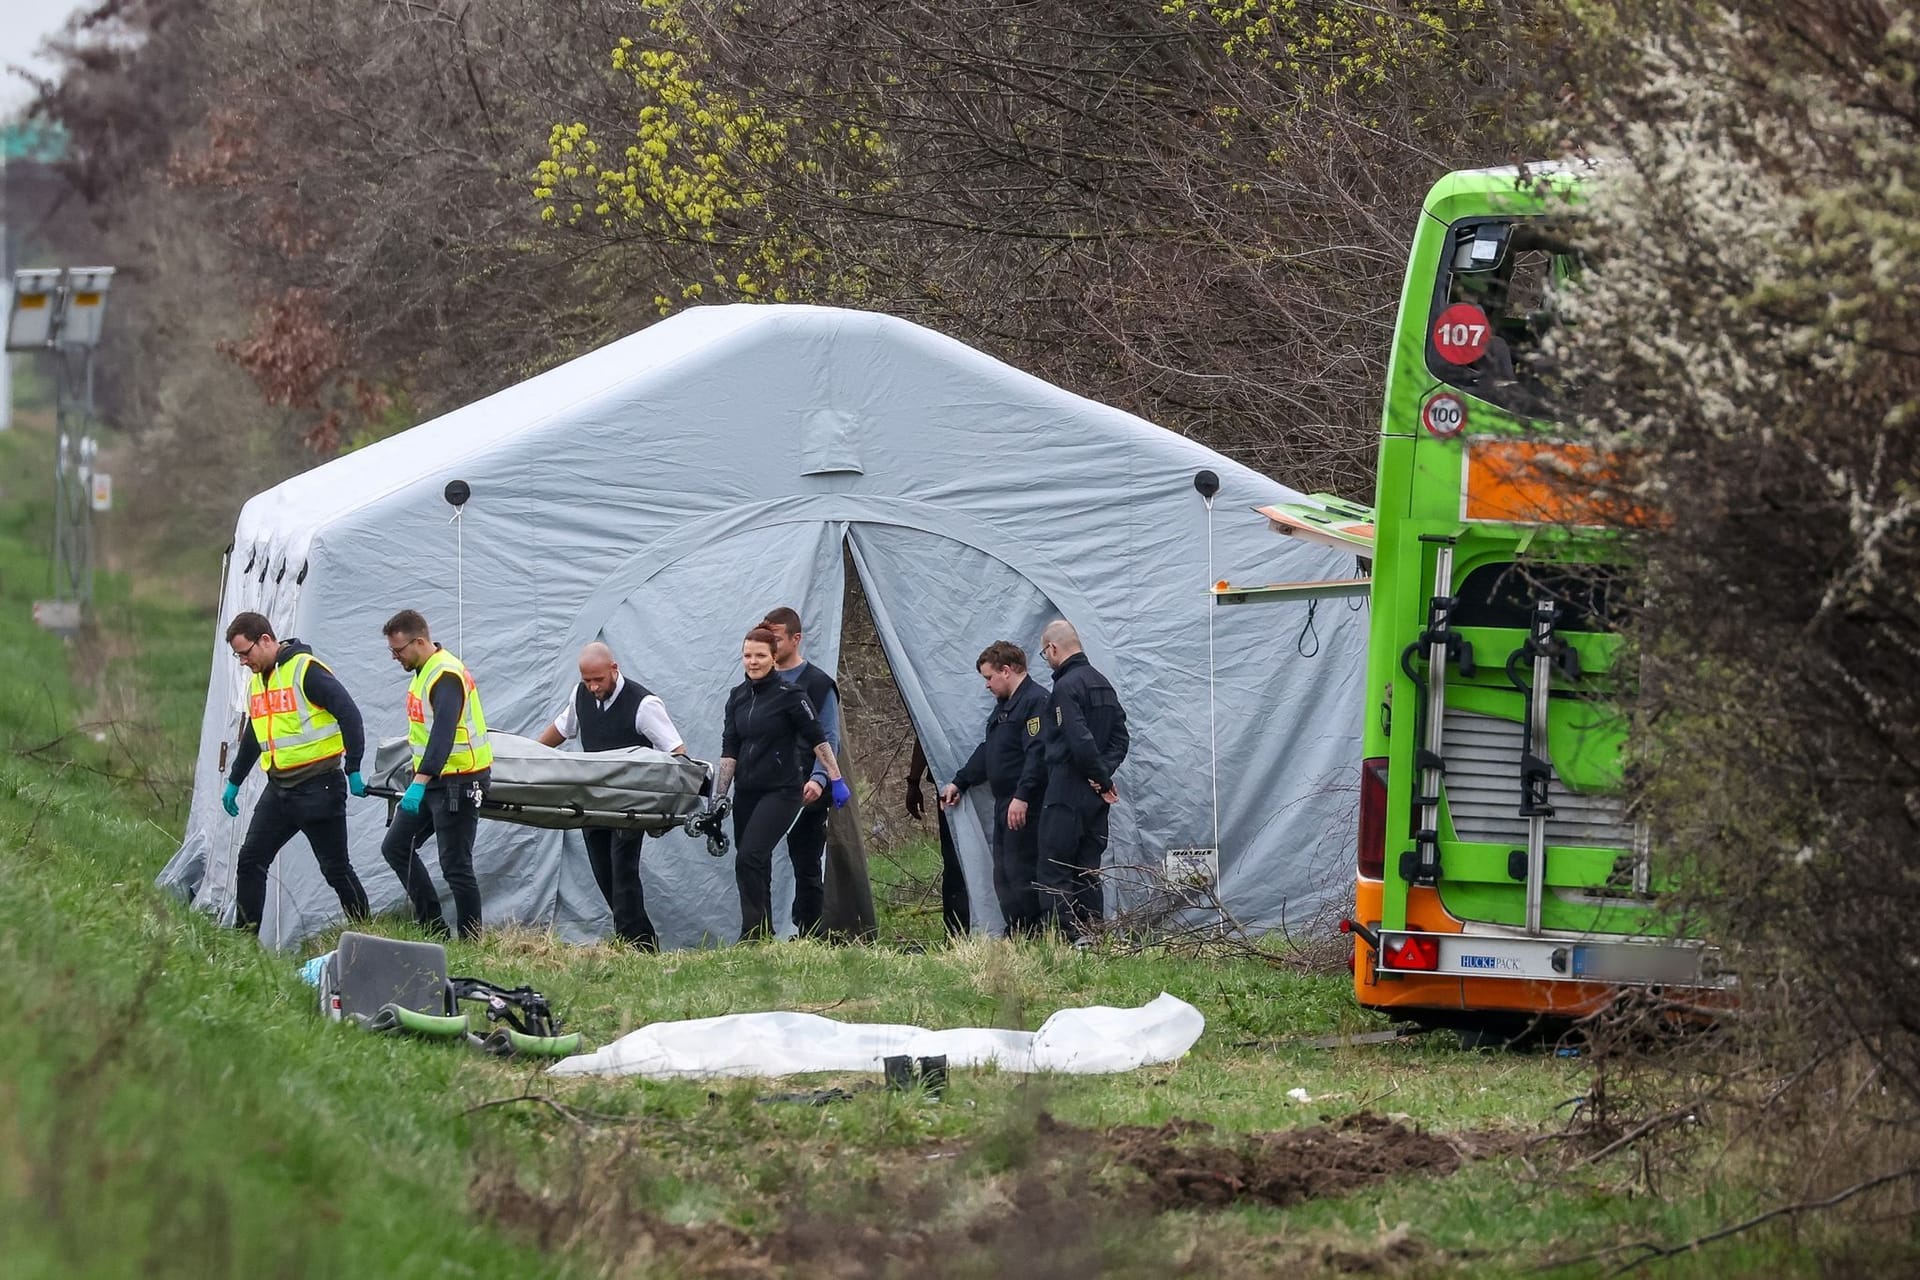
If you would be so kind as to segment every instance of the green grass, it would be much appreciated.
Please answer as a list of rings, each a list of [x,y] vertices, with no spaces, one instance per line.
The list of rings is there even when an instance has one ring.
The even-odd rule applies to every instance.
[[[552,1262],[473,1219],[466,1209],[462,1156],[472,1137],[447,1102],[486,1091],[465,1076],[466,1060],[365,1037],[345,1037],[315,1019],[285,960],[159,898],[150,881],[175,844],[204,685],[209,617],[156,604],[131,605],[121,582],[101,582],[97,634],[69,644],[34,627],[28,605],[47,579],[37,547],[45,506],[22,498],[20,480],[44,466],[43,435],[18,430],[0,438],[0,473],[9,477],[0,518],[0,645],[10,669],[0,691],[0,1018],[11,1032],[0,1091],[0,1249],[8,1276],[71,1275],[482,1274],[504,1264],[551,1270]]]
[[[1031,1028],[1064,1005],[1140,1003],[1168,990],[1201,1008],[1208,1030],[1184,1061],[1112,1077],[1024,1079],[991,1071],[956,1072],[942,1102],[882,1091],[860,1076],[722,1082],[554,1079],[453,1046],[380,1038],[321,1021],[295,971],[304,955],[272,954],[157,895],[150,882],[175,845],[205,689],[209,615],[102,580],[96,634],[72,646],[33,628],[27,606],[45,583],[44,508],[29,480],[45,465],[44,430],[0,436],[0,649],[9,661],[0,699],[0,1013],[11,1035],[0,1077],[0,1254],[8,1277],[160,1275],[765,1274],[770,1265],[804,1275],[1261,1275],[1370,1267],[1398,1274],[1515,1274],[1624,1240],[1685,1238],[1767,1204],[1763,1191],[1711,1170],[1649,1193],[1632,1158],[1555,1174],[1552,1148],[1494,1156],[1447,1177],[1408,1175],[1287,1208],[1153,1211],[1119,1128],[1199,1119],[1213,1128],[1179,1137],[1181,1150],[1256,1151],[1267,1136],[1372,1110],[1436,1132],[1540,1134],[1586,1086],[1578,1059],[1460,1052],[1442,1037],[1336,1051],[1302,1047],[1300,1038],[1380,1025],[1354,1007],[1345,981],[1246,958],[1095,952],[941,936],[931,844],[874,859],[883,944],[850,948],[803,942],[645,956],[514,929],[450,951],[455,970],[537,985],[594,1045],[646,1022],[779,1007],[851,1020]],[[1815,1274],[1835,1249],[1870,1258],[1861,1242],[1818,1228],[1742,1239],[1663,1266],[1669,1276]],[[828,1107],[762,1100],[770,1093],[835,1086],[853,1095]]]

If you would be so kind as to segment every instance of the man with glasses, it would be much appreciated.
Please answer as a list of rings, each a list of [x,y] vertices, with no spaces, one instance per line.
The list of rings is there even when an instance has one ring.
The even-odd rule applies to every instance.
[[[228,625],[225,638],[234,657],[250,670],[247,725],[222,795],[222,807],[237,819],[239,786],[258,760],[264,762],[269,781],[255,808],[237,859],[236,926],[256,931],[261,923],[269,869],[284,846],[297,833],[307,838],[323,876],[336,893],[347,918],[358,922],[368,917],[368,900],[349,859],[345,802],[347,794],[366,794],[359,769],[364,749],[363,721],[356,705],[334,674],[299,639],[277,639],[267,618],[256,612],[241,612]]]
[[[442,872],[453,897],[459,935],[464,939],[477,938],[482,928],[482,902],[471,856],[493,755],[476,682],[459,659],[432,641],[427,620],[410,608],[397,613],[382,627],[391,656],[412,674],[406,706],[414,774],[383,841],[381,853],[403,884],[421,925],[437,935],[448,932],[438,896],[417,850],[428,833],[435,838]]]

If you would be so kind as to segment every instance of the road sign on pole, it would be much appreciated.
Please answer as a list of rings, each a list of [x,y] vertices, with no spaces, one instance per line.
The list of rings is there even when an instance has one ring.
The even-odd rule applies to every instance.
[[[93,415],[93,362],[101,332],[105,301],[115,271],[111,267],[16,270],[7,312],[6,351],[35,351],[50,358],[54,371],[56,423],[53,601],[36,605],[35,617],[50,629],[70,635],[76,629],[92,594],[94,540],[91,513],[111,508],[111,478],[95,473],[96,444],[82,429]]]

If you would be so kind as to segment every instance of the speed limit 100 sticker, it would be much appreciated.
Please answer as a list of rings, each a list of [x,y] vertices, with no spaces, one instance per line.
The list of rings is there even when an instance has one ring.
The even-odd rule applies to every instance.
[[[1436,320],[1432,332],[1432,342],[1437,353],[1448,363],[1459,366],[1470,365],[1486,353],[1491,339],[1491,326],[1485,313],[1477,306],[1470,303],[1456,303],[1444,309]]]
[[[1437,438],[1446,439],[1458,435],[1465,425],[1467,418],[1466,406],[1459,397],[1449,394],[1441,394],[1433,397],[1426,402],[1422,410],[1422,422],[1427,431]]]

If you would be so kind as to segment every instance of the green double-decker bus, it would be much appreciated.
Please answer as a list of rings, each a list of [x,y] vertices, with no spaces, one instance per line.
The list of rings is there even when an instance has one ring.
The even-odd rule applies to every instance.
[[[1497,1031],[1594,1012],[1630,986],[1717,991],[1708,947],[1675,934],[1661,910],[1660,861],[1619,796],[1625,728],[1616,680],[1623,644],[1614,630],[1619,510],[1603,457],[1557,433],[1539,376],[1541,343],[1555,322],[1554,291],[1581,270],[1577,249],[1559,239],[1586,174],[1552,166],[1451,173],[1428,194],[1413,240],[1387,376],[1373,510],[1325,498],[1265,512],[1279,530],[1346,547],[1371,560],[1369,652],[1353,916],[1355,990],[1360,1003],[1424,1024]]]

